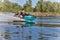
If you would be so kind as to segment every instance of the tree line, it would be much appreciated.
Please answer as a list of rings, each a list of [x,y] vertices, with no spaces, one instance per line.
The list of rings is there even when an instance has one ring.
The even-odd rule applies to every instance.
[[[26,1],[26,2],[23,6],[23,7],[22,6],[17,3],[13,3],[9,1],[6,1],[2,3],[3,5],[3,7],[0,7],[0,11],[5,12],[17,12],[19,9],[21,11],[22,8],[24,8],[27,12],[55,12],[60,13],[60,3],[56,2],[53,2],[40,0],[37,2],[35,7],[32,7],[32,0],[30,0]]]

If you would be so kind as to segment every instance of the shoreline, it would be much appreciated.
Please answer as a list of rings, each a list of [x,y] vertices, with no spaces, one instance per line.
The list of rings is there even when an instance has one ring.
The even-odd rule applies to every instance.
[[[39,12],[27,12],[25,13],[30,14],[36,16],[52,16],[57,17],[55,16],[60,16],[60,13],[48,12],[41,12],[43,13]],[[8,12],[0,12],[0,14],[7,14],[12,13],[10,14],[14,14],[16,13]]]
[[[42,12],[43,13],[39,12],[30,12],[27,14],[31,14],[35,16],[60,16],[60,14],[59,13],[47,12],[48,13]]]

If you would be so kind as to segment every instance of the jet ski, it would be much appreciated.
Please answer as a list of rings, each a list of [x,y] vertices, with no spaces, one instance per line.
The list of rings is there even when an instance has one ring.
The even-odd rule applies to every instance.
[[[29,15],[25,15],[23,18],[23,19],[18,20],[14,20],[14,22],[22,22],[20,21],[25,22],[32,22],[37,18],[33,15],[27,14]]]

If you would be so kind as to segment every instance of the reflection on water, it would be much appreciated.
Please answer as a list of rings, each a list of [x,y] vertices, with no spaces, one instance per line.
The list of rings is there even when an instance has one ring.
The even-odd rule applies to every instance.
[[[38,18],[34,21],[36,22],[25,22],[21,23],[23,22],[15,23],[17,22],[11,23],[7,23],[8,24],[10,25],[5,25],[0,27],[0,39],[3,40],[60,40],[60,19],[59,21],[60,17],[36,17]],[[23,26],[20,25],[24,24],[23,25]],[[0,22],[0,24],[1,24],[1,23]],[[5,24],[6,24],[6,23],[5,23]]]
[[[35,27],[37,26],[29,27],[24,27],[22,28],[20,27],[11,26],[6,28],[4,33],[5,35],[5,39],[14,40],[20,40],[18,39],[23,40],[58,40],[56,39],[60,40],[60,28],[58,27],[59,28],[49,27],[37,27],[39,26]],[[53,31],[52,32],[52,30],[53,30]]]

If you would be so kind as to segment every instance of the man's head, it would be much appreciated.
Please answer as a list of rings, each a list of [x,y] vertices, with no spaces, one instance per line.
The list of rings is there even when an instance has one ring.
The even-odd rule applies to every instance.
[[[23,14],[26,12],[24,11],[26,10],[22,9]]]

